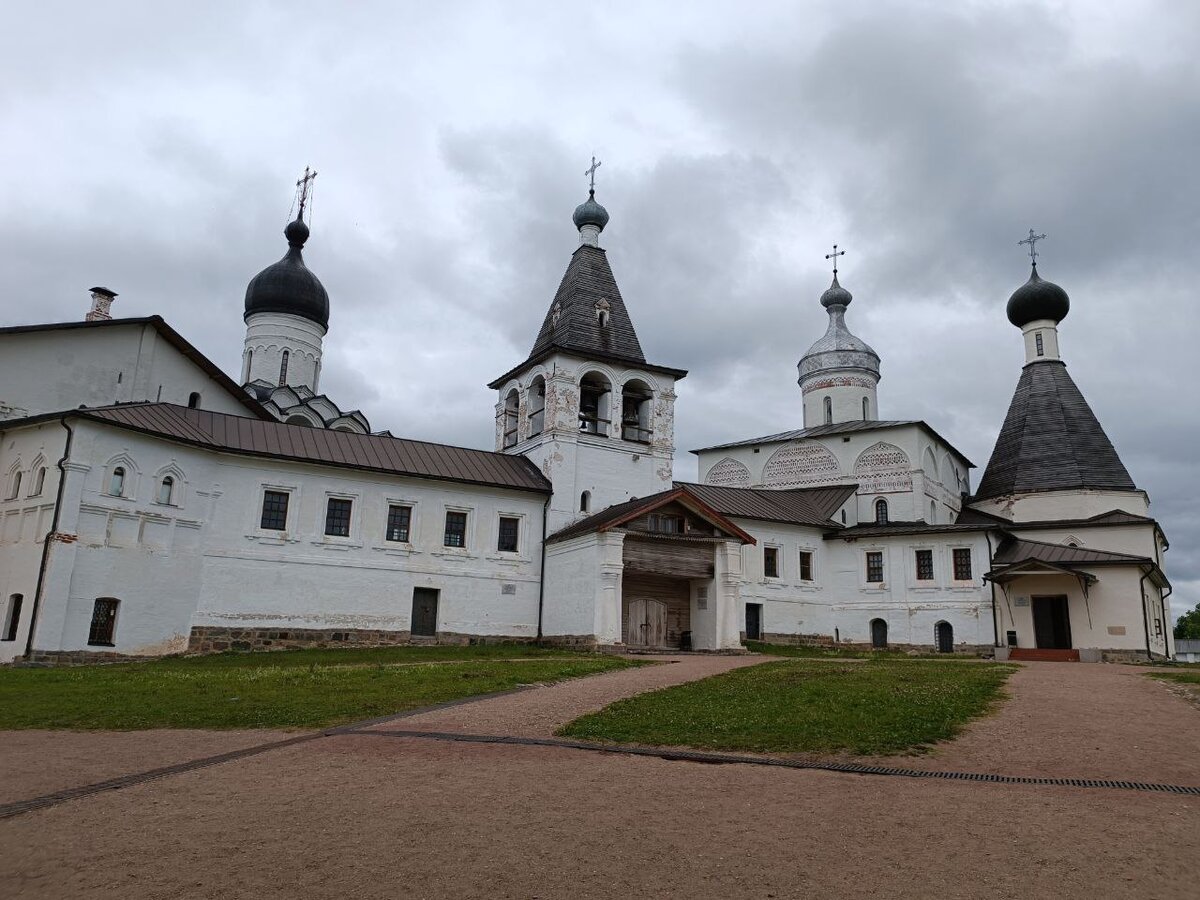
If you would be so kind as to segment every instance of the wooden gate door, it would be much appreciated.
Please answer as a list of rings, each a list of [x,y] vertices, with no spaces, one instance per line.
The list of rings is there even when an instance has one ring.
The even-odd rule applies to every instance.
[[[415,636],[435,637],[437,629],[437,610],[439,591],[435,589],[423,588],[415,588],[413,594],[413,602],[410,629],[410,635]]]
[[[625,643],[630,646],[660,647],[665,645],[667,637],[667,606],[665,602],[651,598],[638,598],[629,602],[625,633]]]

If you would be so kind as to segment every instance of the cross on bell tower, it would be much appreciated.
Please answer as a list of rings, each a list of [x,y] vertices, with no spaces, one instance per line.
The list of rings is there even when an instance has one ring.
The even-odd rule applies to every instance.
[[[602,162],[598,161],[594,155],[592,157],[592,163],[589,169],[585,170],[584,174],[589,176],[589,192],[594,195],[595,183],[595,172],[602,164]]]
[[[836,280],[838,270],[837,265],[838,257],[846,254],[845,250],[838,251],[838,246],[835,242],[833,246],[833,252],[824,255],[826,260],[833,259],[833,274]]]
[[[1028,237],[1018,242],[1019,245],[1028,245],[1032,264],[1036,269],[1036,259],[1038,255],[1035,248],[1036,242],[1046,238],[1046,234],[1035,234],[1034,229],[1030,228]]]
[[[304,174],[302,178],[296,182],[298,207],[297,216],[298,220],[303,221],[305,209],[309,202],[311,193],[312,185],[318,173],[306,166]]]

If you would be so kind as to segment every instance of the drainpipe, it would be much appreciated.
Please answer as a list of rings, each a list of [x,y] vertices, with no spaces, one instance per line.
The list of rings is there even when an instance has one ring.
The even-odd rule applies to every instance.
[[[541,559],[539,577],[539,587],[536,640],[540,643],[543,638],[543,614],[545,587],[545,572],[547,525],[548,510],[552,499],[552,494],[549,494],[544,503],[543,512],[541,548]]]
[[[1173,587],[1169,586],[1165,594],[1160,590],[1160,605],[1163,615],[1164,629],[1171,627],[1171,621],[1168,615],[1168,608],[1167,601],[1173,592]],[[1164,632],[1164,649],[1165,655],[1168,660],[1172,658],[1169,651],[1170,642]]]
[[[1143,622],[1145,634],[1147,657],[1148,662],[1152,661],[1152,655],[1149,630],[1148,613],[1146,605],[1146,594],[1144,586],[1145,580],[1151,575],[1151,570],[1147,570],[1143,575],[1139,582],[1139,586],[1143,603]]]
[[[999,632],[997,617],[996,590],[995,581],[988,579],[990,587],[993,626],[994,634],[994,647],[1000,647]],[[985,532],[985,537],[988,547],[988,556],[989,570],[994,564],[993,550],[990,536],[990,532]]]
[[[57,533],[65,487],[66,475],[65,465],[70,455],[74,433],[65,416],[59,420],[67,433],[64,454],[57,463],[60,473],[54,512],[49,531],[43,539],[43,547],[31,615],[29,628],[24,656],[27,661],[31,658],[43,591],[46,571],[48,566],[51,538]]]

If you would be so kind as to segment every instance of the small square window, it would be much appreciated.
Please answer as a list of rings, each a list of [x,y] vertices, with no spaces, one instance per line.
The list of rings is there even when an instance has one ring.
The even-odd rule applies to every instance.
[[[916,578],[920,581],[934,581],[934,575],[933,552],[929,549],[920,549],[915,551],[916,571]]]
[[[446,516],[444,538],[444,547],[465,548],[466,544],[467,512],[459,511],[447,511]]]
[[[972,567],[971,552],[969,548],[957,548],[953,550],[953,563],[954,579],[957,581],[968,581],[972,580]]]
[[[799,576],[801,581],[813,581],[813,553],[810,551],[801,550],[799,554],[799,565],[800,571]]]
[[[764,576],[770,578],[779,578],[778,553],[778,548],[774,547],[764,547],[763,567],[764,571]]]
[[[350,535],[350,530],[352,507],[352,500],[344,498],[328,498],[325,532],[327,536],[347,537]]]
[[[506,517],[502,516],[499,520],[498,539],[498,544],[497,548],[499,552],[518,552],[519,519],[514,517]]]
[[[95,601],[94,609],[89,631],[88,645],[96,646],[114,646],[115,622],[119,601],[112,598],[100,598]]]
[[[409,542],[412,509],[409,505],[389,505],[385,539],[392,542]]]
[[[880,551],[871,551],[866,553],[866,580],[870,583],[882,583],[884,580],[883,553]]]
[[[271,490],[264,491],[260,527],[265,530],[274,530],[281,531],[286,530],[288,509],[290,495],[286,492]]]

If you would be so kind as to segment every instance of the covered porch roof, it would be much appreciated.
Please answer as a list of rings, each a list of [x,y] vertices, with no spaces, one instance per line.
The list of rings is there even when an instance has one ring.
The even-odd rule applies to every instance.
[[[1147,557],[1023,539],[1008,533],[998,547],[992,561],[993,568],[983,577],[996,583],[1007,583],[1024,575],[1069,575],[1078,579],[1085,589],[1098,580],[1097,576],[1086,570],[1101,566],[1133,566],[1141,568],[1159,588],[1170,588],[1169,581],[1155,561]]]

